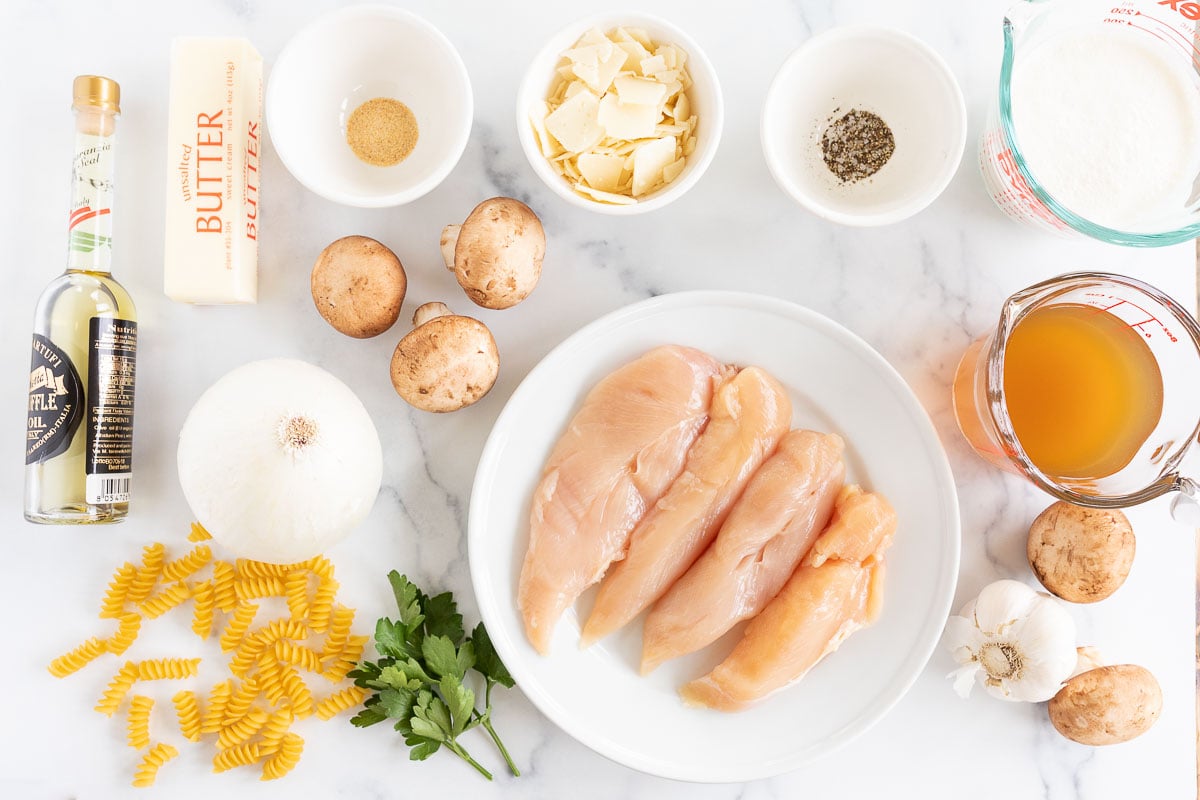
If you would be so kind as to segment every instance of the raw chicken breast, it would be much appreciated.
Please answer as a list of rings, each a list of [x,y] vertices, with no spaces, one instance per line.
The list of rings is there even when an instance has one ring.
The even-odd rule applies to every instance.
[[[518,589],[518,601],[529,640],[540,653],[547,653],[556,621],[587,587],[600,580],[611,562],[623,558],[634,526],[681,472],[689,449],[706,424],[715,386],[730,370],[700,350],[668,345],[653,350],[603,379],[591,390],[551,454],[533,498],[529,542]]]
[[[858,487],[848,487],[840,494],[834,519],[778,595],[748,625],[741,640],[729,656],[709,674],[685,685],[680,692],[685,702],[726,711],[738,711],[797,680],[855,631],[876,619],[881,604],[883,552],[891,543],[897,518],[887,501],[879,495],[862,493]],[[860,561],[856,556],[867,553]]]
[[[713,642],[740,621],[756,616],[778,593],[830,519],[844,477],[843,440],[835,435],[797,429],[784,436],[776,453],[757,471],[721,528],[714,543],[653,607],[645,623],[641,672],[648,673],[665,660],[693,652]]]
[[[655,601],[676,581],[708,546],[751,477],[773,451],[790,426],[791,404],[782,386],[763,370],[750,366],[722,385],[713,397],[709,423],[688,454],[685,469],[631,534],[627,558],[614,566],[601,585],[595,605],[583,629],[582,645],[588,644],[622,627]]]

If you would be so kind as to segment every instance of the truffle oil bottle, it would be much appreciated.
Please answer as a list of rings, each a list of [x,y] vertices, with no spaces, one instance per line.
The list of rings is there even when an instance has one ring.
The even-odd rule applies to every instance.
[[[115,126],[119,111],[119,84],[100,76],[80,76],[74,80],[75,146],[72,173],[66,270],[45,289],[36,306],[28,398],[24,515],[31,522],[56,524],[117,522],[127,514],[131,484],[135,366],[137,325],[133,303],[125,289],[110,276],[111,262]]]

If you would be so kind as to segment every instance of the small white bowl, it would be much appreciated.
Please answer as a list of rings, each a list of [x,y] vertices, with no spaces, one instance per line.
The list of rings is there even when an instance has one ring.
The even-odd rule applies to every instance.
[[[572,205],[611,215],[634,215],[662,208],[680,197],[699,181],[715,154],[722,133],[724,113],[722,96],[715,69],[697,43],[681,29],[660,18],[642,13],[630,12],[598,15],[578,21],[556,33],[535,56],[525,74],[517,95],[516,116],[519,139],[528,161],[541,180],[558,195]],[[538,102],[546,99],[558,77],[556,70],[563,52],[569,49],[590,29],[596,28],[606,33],[619,26],[641,28],[656,42],[677,45],[687,53],[687,68],[693,82],[688,97],[697,120],[695,149],[677,178],[655,192],[640,198],[636,204],[620,205],[599,202],[575,192],[568,181],[554,171],[540,149],[530,123],[530,109]]]
[[[928,45],[907,34],[894,30],[864,27],[840,27],[809,39],[784,62],[767,92],[761,123],[762,144],[768,167],[780,187],[804,207],[826,220],[853,226],[876,226],[899,222],[926,208],[946,187],[959,167],[966,141],[966,108],[961,90],[947,64]],[[895,153],[876,175],[853,183],[843,183],[824,165],[820,139],[829,123],[855,108],[878,114],[894,133]]]
[[[386,207],[409,203],[435,188],[454,168],[466,147],[473,120],[473,97],[466,67],[450,41],[430,23],[407,11],[388,6],[366,5],[345,8],[322,16],[298,32],[286,46],[272,67],[265,105],[268,131],[277,154],[294,177],[313,192],[336,202],[359,207]],[[419,131],[416,147],[406,159],[391,167],[372,166],[360,160],[348,146],[345,135],[347,118],[360,104],[377,97],[390,97],[405,103],[415,115]]]

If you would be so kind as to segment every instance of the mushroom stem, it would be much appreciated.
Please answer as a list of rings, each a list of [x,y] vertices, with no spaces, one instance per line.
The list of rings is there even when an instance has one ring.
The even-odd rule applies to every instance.
[[[441,236],[440,243],[441,251],[446,268],[450,271],[455,271],[455,251],[461,227],[459,224],[452,224],[444,227]]]
[[[414,314],[413,321],[414,328],[419,327],[436,318],[453,315],[451,311],[447,305],[441,302],[429,302],[417,308]]]

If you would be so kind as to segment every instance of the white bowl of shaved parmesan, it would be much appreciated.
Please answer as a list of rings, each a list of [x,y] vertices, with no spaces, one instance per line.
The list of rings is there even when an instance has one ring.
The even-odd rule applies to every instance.
[[[588,17],[556,33],[532,60],[518,92],[516,115],[520,141],[532,168],[551,190],[573,205],[612,215],[637,214],[661,208],[684,194],[699,181],[716,152],[723,126],[723,101],[715,70],[697,43],[679,28],[657,17],[634,13]]]

